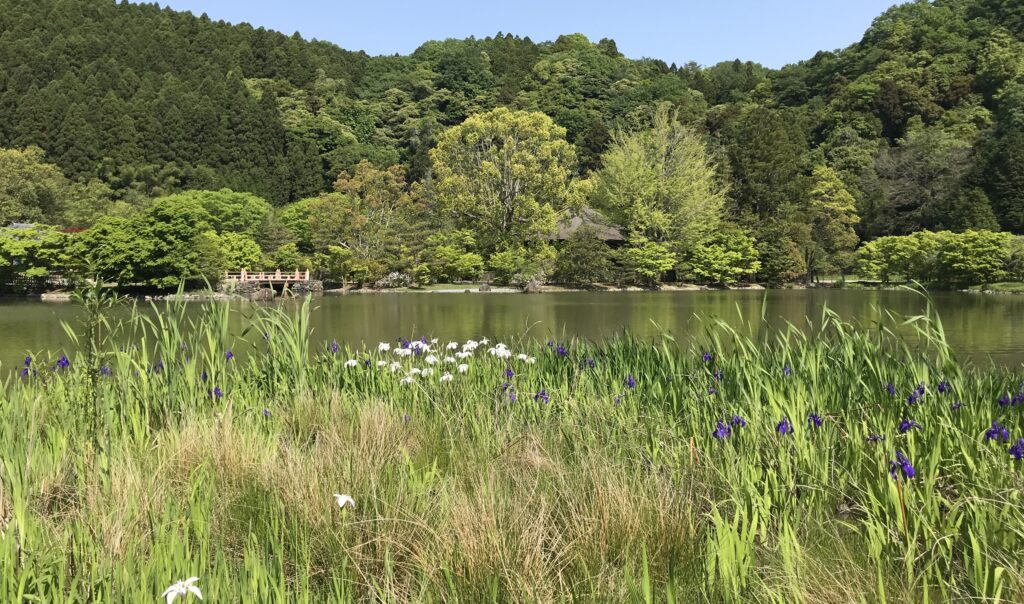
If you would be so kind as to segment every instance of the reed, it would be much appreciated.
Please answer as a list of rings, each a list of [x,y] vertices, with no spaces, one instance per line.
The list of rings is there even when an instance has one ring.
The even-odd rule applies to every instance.
[[[707,321],[701,344],[682,347],[668,333],[653,342],[623,337],[598,344],[582,341],[488,343],[393,341],[389,350],[347,348],[309,330],[309,301],[291,310],[255,307],[245,318],[246,331],[233,335],[228,305],[209,304],[198,319],[187,319],[178,302],[116,322],[105,319],[103,293],[94,291],[87,324],[68,328],[79,337],[76,350],[35,353],[0,385],[0,602],[135,602],[156,600],[168,585],[195,575],[206,602],[420,602],[691,601],[824,602],[1021,601],[1024,597],[1024,517],[1021,513],[1024,396],[1019,371],[959,364],[947,345],[937,316],[890,317],[869,328],[844,323],[826,309],[810,334],[795,326],[751,340],[723,322]],[[339,508],[331,495],[351,493],[357,508]]]

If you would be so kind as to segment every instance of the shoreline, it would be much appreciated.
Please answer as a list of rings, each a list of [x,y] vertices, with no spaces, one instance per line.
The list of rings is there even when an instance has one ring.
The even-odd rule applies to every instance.
[[[910,284],[866,284],[859,282],[848,282],[844,287],[832,282],[811,284],[792,284],[776,287],[756,283],[727,286],[712,286],[696,284],[664,284],[652,289],[636,286],[617,286],[602,284],[584,288],[555,285],[544,285],[536,292],[527,292],[520,288],[504,286],[483,287],[477,284],[467,286],[443,284],[421,288],[402,288],[380,289],[364,287],[327,289],[318,294],[324,296],[395,294],[541,294],[564,293],[627,293],[646,292],[659,293],[726,291],[756,291],[822,289],[881,290],[895,290]],[[283,299],[280,295],[269,299],[219,292],[188,291],[181,294],[126,294],[126,297],[141,301],[242,301],[261,302]],[[927,291],[941,292],[952,291],[969,294],[1024,295],[1024,287],[994,288],[990,285],[983,287],[956,288],[926,287]],[[0,299],[34,300],[42,302],[70,302],[73,294],[68,291],[54,291],[42,293],[22,294],[7,293],[0,295]]]

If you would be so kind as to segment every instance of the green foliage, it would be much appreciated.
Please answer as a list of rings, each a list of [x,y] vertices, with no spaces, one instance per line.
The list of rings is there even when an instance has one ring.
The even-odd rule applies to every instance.
[[[599,238],[593,230],[585,226],[578,230],[559,247],[553,275],[553,280],[559,283],[576,286],[581,286],[613,280],[614,268],[612,261],[612,251],[606,242]]]
[[[1016,270],[1015,260],[1019,243],[1010,234],[985,231],[967,231],[963,233],[939,232],[920,232],[912,235],[883,237],[866,244],[858,252],[858,274],[866,278],[879,279],[886,282],[896,278],[926,282],[939,282],[963,286],[988,283],[1006,278]]]
[[[475,280],[482,274],[484,266],[483,258],[477,253],[473,251],[475,247],[475,240],[472,232],[467,230],[461,230],[445,233],[436,233],[428,237],[426,241],[426,246],[423,252],[424,263],[417,266],[425,266],[430,281],[447,283],[463,280]]]
[[[190,271],[189,276],[192,279],[201,279],[211,284],[218,283],[224,272],[232,267],[226,256],[223,243],[219,235],[213,230],[208,230],[200,233],[192,240],[197,253],[197,263]]]
[[[430,233],[469,229],[477,246],[463,254],[458,272],[475,273],[480,256],[546,241],[564,213],[589,197],[613,216],[623,230],[666,245],[681,259],[723,219],[742,224],[757,236],[761,279],[774,284],[849,266],[851,231],[862,241],[922,231],[1004,230],[1024,234],[1024,49],[1021,11],[1005,0],[949,0],[898,4],[875,20],[859,43],[775,70],[739,60],[704,67],[625,58],[610,38],[594,42],[577,33],[542,43],[511,35],[427,42],[409,56],[376,57],[245,25],[235,26],[152,5],[84,0],[11,0],[2,20],[0,50],[0,224],[41,222],[79,230],[111,216],[132,220],[141,240],[138,258],[108,270],[140,282],[168,286],[202,273],[190,242],[206,230],[245,234],[268,256],[291,243],[316,266],[332,265],[330,247],[349,249],[347,270],[372,280],[427,263],[431,279],[447,278],[424,254]],[[182,230],[156,228],[150,201],[173,195],[199,201],[204,215]],[[826,177],[813,166],[833,169]]]
[[[627,246],[620,252],[620,262],[625,272],[627,280],[633,283],[646,286],[657,285],[665,273],[675,267],[678,257],[664,244],[652,241],[640,236],[631,236]]]
[[[199,198],[192,196],[170,196],[156,199],[138,226],[144,236],[149,242],[148,253],[140,268],[140,277],[159,287],[175,287],[182,281],[196,281],[208,276],[208,272],[201,269],[201,264],[205,263],[202,253],[220,249],[209,245],[203,251],[197,246],[199,236],[212,229],[209,214]],[[205,236],[205,243],[209,244],[210,236]]]
[[[543,113],[499,109],[476,115],[444,133],[431,153],[435,178],[434,196],[441,212],[452,216],[457,226],[474,230],[481,249],[487,251],[534,242],[555,231],[557,213],[574,201],[573,174],[576,153],[564,139],[565,131]]]
[[[808,239],[805,228],[797,223],[775,218],[762,224],[756,235],[756,246],[761,266],[758,276],[768,284],[774,286],[789,282],[807,274],[807,268],[802,250],[798,241],[804,241]]]
[[[1006,233],[995,233],[988,231],[968,231],[946,239],[938,251],[937,258],[941,279],[959,285],[983,284],[1001,280],[1007,276],[1006,266],[1010,256],[1009,243],[1012,237]]]
[[[1024,281],[1024,236],[1011,237],[1007,245],[1007,252],[1008,256],[1006,266],[1007,273],[1009,278],[1016,281]]]
[[[47,225],[33,225],[14,227],[0,227],[0,288],[16,278],[32,278],[45,277],[58,260],[63,242],[64,235],[55,227]]]
[[[809,275],[821,270],[844,270],[851,265],[858,237],[853,227],[859,222],[854,198],[846,189],[837,172],[826,166],[816,166],[812,175],[813,185],[809,193],[808,214],[811,231],[811,236],[805,249],[805,262]]]
[[[86,226],[100,214],[111,211],[110,190],[96,180],[85,184],[75,183],[66,178],[57,166],[46,163],[44,153],[39,147],[30,146],[23,150],[0,148],[0,225],[5,226],[13,222],[29,223],[35,221],[41,221],[53,224],[69,224],[73,226]]]
[[[243,234],[251,238],[257,237],[271,210],[270,205],[264,200],[252,194],[232,191],[228,189],[222,189],[218,191],[188,191],[163,198],[160,202],[166,204],[178,204],[185,206],[196,204],[206,212],[206,223],[218,233],[229,232]]]
[[[684,267],[688,275],[697,282],[725,285],[731,284],[745,277],[756,274],[761,268],[754,238],[747,232],[729,223],[723,223],[721,228],[692,249],[685,259]]]
[[[222,232],[216,238],[220,251],[223,255],[227,270],[233,270],[245,269],[250,270],[259,268],[263,263],[261,250],[258,244],[251,238],[245,234],[233,232]]]
[[[150,241],[140,233],[138,220],[115,218],[101,218],[89,229],[69,236],[65,248],[65,262],[69,269],[81,278],[98,277],[105,281],[128,284],[136,282],[140,279],[140,270],[146,260],[150,255]]]
[[[630,232],[661,242],[671,242],[680,248],[688,248],[716,230],[728,191],[721,182],[704,138],[692,128],[679,123],[675,112],[666,105],[662,105],[653,113],[651,129],[616,134],[609,149],[602,157],[602,167],[593,193],[594,205],[605,211],[611,219],[629,228]]]
[[[300,253],[297,247],[294,243],[289,243],[279,248],[272,254],[271,259],[273,266],[282,270],[286,270],[305,269],[309,267],[309,262],[306,256]]]
[[[316,278],[337,283],[342,282],[353,277],[353,255],[351,250],[337,246],[329,246],[325,252],[318,252],[313,256],[312,265]]]
[[[515,247],[495,252],[488,258],[487,265],[493,271],[495,282],[499,284],[524,286],[532,281],[544,282],[554,269],[557,253],[554,247],[546,243],[539,243],[529,247]]]

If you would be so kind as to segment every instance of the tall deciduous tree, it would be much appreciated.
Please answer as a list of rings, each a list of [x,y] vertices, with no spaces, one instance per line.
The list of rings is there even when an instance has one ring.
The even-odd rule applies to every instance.
[[[836,171],[826,166],[818,166],[812,171],[813,185],[809,195],[808,211],[811,227],[811,242],[805,249],[805,258],[809,279],[817,270],[832,268],[843,270],[852,263],[852,254],[859,240],[854,228],[859,221],[854,198],[846,189],[841,179]]]
[[[57,167],[46,162],[43,151],[37,147],[29,147],[23,150],[0,148],[0,227],[18,221],[25,222],[42,221],[62,224],[65,211],[71,206],[84,206],[92,208],[102,208],[109,200],[109,191],[98,183],[83,185],[71,181],[65,177]]]
[[[474,229],[478,234],[478,243],[485,252],[536,240],[555,231],[558,213],[576,198],[573,177],[576,161],[574,150],[565,140],[565,131],[543,113],[499,109],[476,115],[441,135],[437,146],[431,153],[435,178],[434,197],[439,209],[460,227]]]
[[[651,129],[627,133],[620,132],[615,135],[612,145],[602,158],[603,165],[594,188],[594,203],[631,232],[659,242],[670,242],[675,248],[688,249],[717,229],[727,194],[727,188],[719,179],[716,166],[709,153],[705,139],[693,129],[680,123],[668,105],[663,105],[654,110]]]

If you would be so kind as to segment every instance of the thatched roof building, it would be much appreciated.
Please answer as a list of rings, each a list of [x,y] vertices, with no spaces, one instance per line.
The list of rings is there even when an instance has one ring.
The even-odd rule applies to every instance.
[[[582,229],[586,229],[602,240],[609,243],[621,243],[626,239],[619,227],[611,222],[597,210],[589,207],[583,207],[580,211],[559,222],[557,233],[549,239],[557,241],[564,241],[571,238]]]

